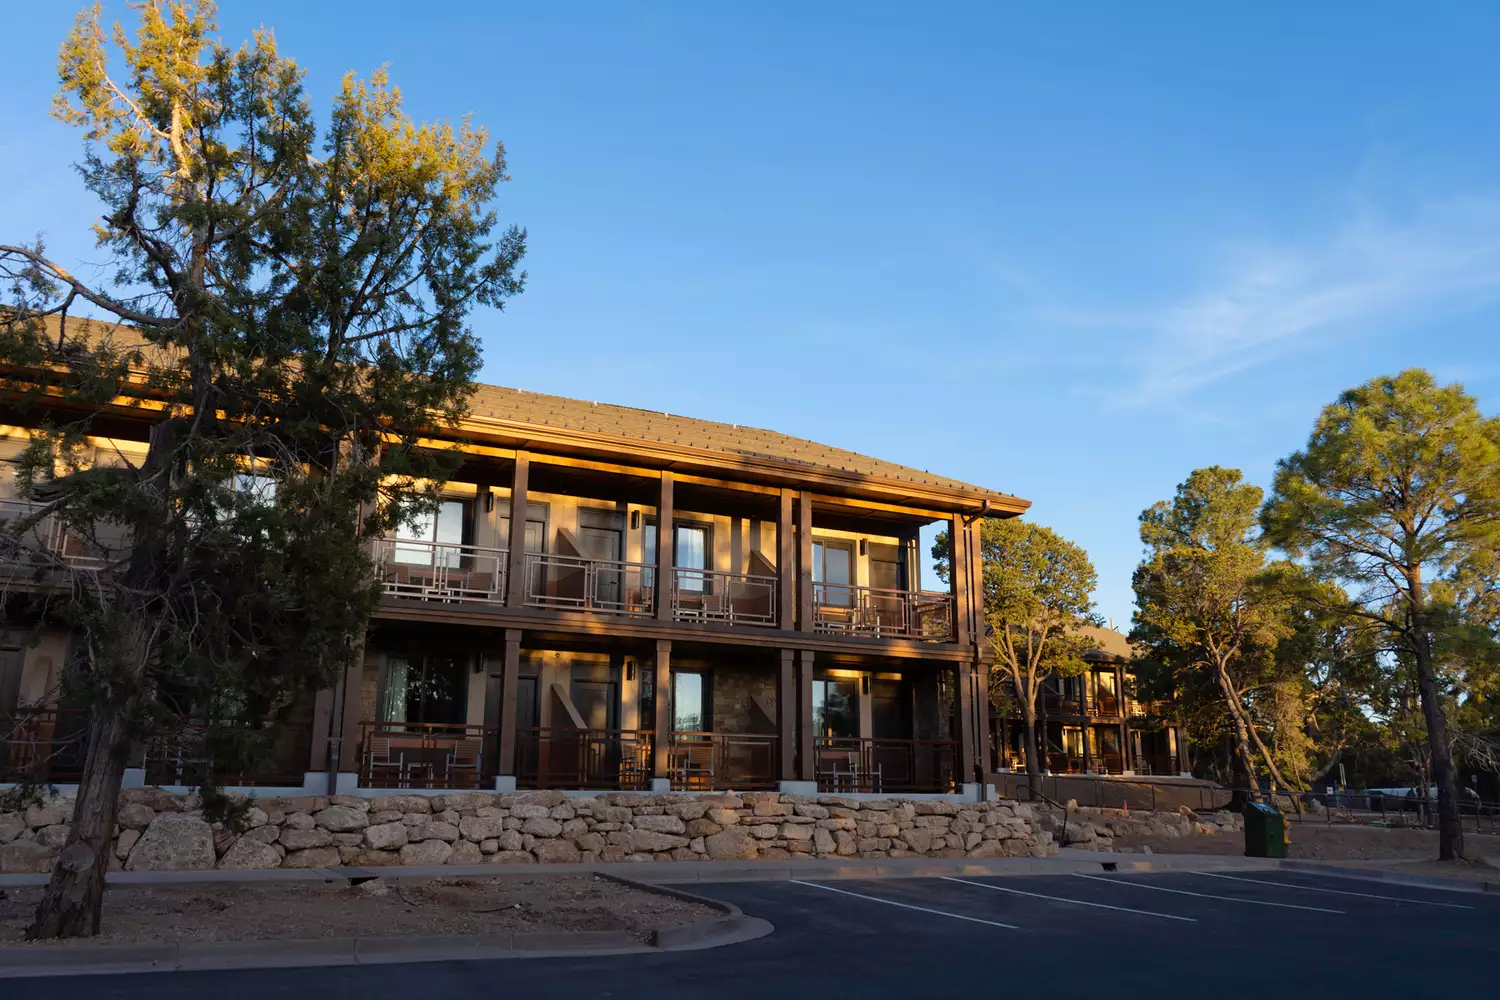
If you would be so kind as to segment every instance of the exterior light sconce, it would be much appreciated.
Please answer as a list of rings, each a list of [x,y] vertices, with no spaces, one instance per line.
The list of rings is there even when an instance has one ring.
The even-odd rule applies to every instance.
[[[868,556],[868,540],[864,538],[860,538],[858,546],[858,551],[860,556]]]
[[[625,680],[634,682],[636,673],[636,666],[634,660],[627,660],[625,663]]]
[[[640,526],[640,510],[632,510],[630,514],[630,530],[639,530]]]
[[[485,512],[489,513],[493,512],[494,506],[494,493],[488,490],[485,491],[484,508]]]
[[[865,695],[869,695],[870,691],[870,679],[868,674],[862,674],[860,683],[861,689],[861,694]]]

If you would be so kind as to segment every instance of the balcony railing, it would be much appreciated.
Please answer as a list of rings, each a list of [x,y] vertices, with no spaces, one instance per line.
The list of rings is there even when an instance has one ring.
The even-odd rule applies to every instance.
[[[1177,776],[1181,770],[1179,761],[1173,756],[1169,754],[1143,754],[1134,756],[1133,769],[1137,775],[1160,775]]]
[[[519,787],[620,790],[649,790],[651,785],[653,742],[651,732],[628,730],[589,730],[558,728],[521,728],[517,734],[516,775]]]
[[[815,772],[819,790],[830,792],[863,792],[880,794],[903,792],[955,792],[960,778],[958,741],[935,740],[820,737],[815,739]]]
[[[776,626],[777,622],[776,606],[778,578],[708,570],[679,568],[673,572],[672,608],[674,619],[687,621],[696,620],[766,626]]]
[[[85,710],[63,709],[20,709],[0,713],[0,782],[24,780],[62,782],[77,781],[82,772],[88,734],[88,714]]]
[[[172,732],[153,735],[144,746],[142,763],[147,783],[155,785],[195,785],[201,782],[206,770],[220,786],[300,786],[310,765],[311,719],[303,718],[257,726],[242,722],[227,722],[224,726],[237,731],[230,736],[242,742],[243,763],[232,766],[222,762],[215,764],[208,743],[208,731],[202,723],[190,722]]]
[[[60,562],[74,569],[95,570],[102,568],[106,561],[103,554],[78,537],[68,532],[60,520],[50,515],[42,517],[20,534],[14,533],[13,523],[35,514],[40,506],[28,501],[12,499],[0,499],[0,550],[0,562],[15,568],[18,564],[27,564],[45,569],[48,565]]]
[[[426,541],[383,538],[374,543],[374,557],[383,591],[391,595],[422,600],[465,603],[504,604],[507,550],[467,545]]]
[[[669,746],[668,761],[669,776],[673,790],[764,789],[776,788],[778,779],[778,737],[773,735],[697,732],[673,732]]]
[[[603,560],[558,554],[527,553],[524,603],[529,606],[571,609],[637,616],[648,616],[654,613],[654,565],[613,560]]]
[[[479,725],[390,721],[362,721],[361,725],[359,783],[366,787],[394,788],[480,788],[493,777],[499,728]]]
[[[953,636],[953,600],[951,595],[933,592],[917,592],[841,584],[815,583],[814,588],[814,623],[816,631],[880,637],[907,637],[931,640],[950,640]]]

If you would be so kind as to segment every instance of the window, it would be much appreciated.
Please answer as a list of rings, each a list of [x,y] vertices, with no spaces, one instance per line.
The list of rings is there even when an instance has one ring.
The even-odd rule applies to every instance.
[[[712,688],[710,675],[700,672],[679,671],[672,674],[672,732],[710,732],[712,727],[710,698]]]
[[[709,589],[706,570],[710,569],[710,558],[711,546],[710,531],[707,526],[693,523],[674,523],[674,567],[677,571],[677,585],[680,592],[703,593]],[[643,528],[643,562],[649,565],[657,561],[657,525],[648,521]],[[650,586],[654,577],[648,572],[646,585]]]
[[[254,474],[236,474],[231,481],[231,488],[234,492],[244,495],[258,503],[271,504],[275,502],[277,487],[275,479],[269,476]]]
[[[440,501],[436,513],[426,513],[414,521],[401,524],[396,531],[396,538],[401,541],[395,546],[394,561],[405,564],[459,568],[462,555],[461,546],[467,541],[472,501],[451,499]]]
[[[816,601],[825,606],[848,607],[852,605],[853,553],[849,543],[814,541],[812,573]]]
[[[389,723],[461,723],[465,722],[468,673],[465,662],[460,658],[441,656],[390,656],[382,673],[379,706],[379,721]]]
[[[1084,733],[1081,728],[1066,727],[1062,728],[1062,745],[1065,755],[1071,758],[1082,758],[1084,754]]]
[[[814,678],[812,691],[814,735],[818,737],[853,738],[859,737],[859,718],[856,681],[852,679]]]

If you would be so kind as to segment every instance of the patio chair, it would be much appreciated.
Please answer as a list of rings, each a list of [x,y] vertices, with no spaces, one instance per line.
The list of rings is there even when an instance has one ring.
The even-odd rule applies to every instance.
[[[372,784],[377,776],[394,775],[397,784],[387,787],[407,787],[407,769],[403,754],[392,758],[392,738],[388,735],[370,735],[365,742],[365,779]]]
[[[478,787],[481,773],[483,740],[478,737],[464,737],[455,742],[446,759],[446,780],[449,787],[458,787],[456,778],[463,778],[466,786]]]

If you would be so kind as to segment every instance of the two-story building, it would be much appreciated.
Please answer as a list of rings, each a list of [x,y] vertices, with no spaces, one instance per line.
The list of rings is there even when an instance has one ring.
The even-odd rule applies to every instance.
[[[977,593],[980,519],[1019,515],[1027,500],[771,431],[486,385],[454,439],[467,454],[435,517],[371,547],[383,594],[358,666],[304,704],[265,774],[225,776],[225,783],[310,786],[646,789],[778,788],[881,793],[958,792],[990,769],[987,671]],[[55,697],[71,639],[49,632],[34,646],[13,641],[0,654],[0,720],[30,705],[25,726],[11,725],[0,771],[24,767],[77,728]],[[948,529],[957,549],[948,590],[922,590],[920,531],[933,523]],[[100,459],[145,453],[146,413],[118,413],[109,438],[94,441]],[[192,761],[191,746],[142,748],[138,779],[171,784]],[[0,464],[22,448],[26,429],[0,427]],[[41,524],[34,543],[65,554],[73,543]],[[71,755],[50,754],[54,780],[66,780]],[[21,501],[3,499],[0,517],[25,508]],[[10,566],[13,581],[29,570]]]

